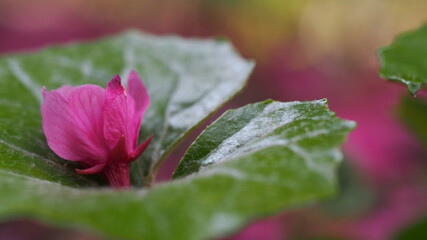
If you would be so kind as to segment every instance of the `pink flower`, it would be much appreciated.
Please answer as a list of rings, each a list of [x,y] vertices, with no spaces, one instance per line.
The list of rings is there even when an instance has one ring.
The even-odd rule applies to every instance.
[[[115,188],[130,187],[129,168],[131,162],[141,155],[151,141],[151,137],[137,147],[139,130],[143,115],[149,105],[150,99],[146,89],[136,72],[132,71],[129,76],[126,91],[121,84],[120,76],[116,75],[107,85],[105,90],[99,86],[89,84],[75,87],[67,86],[47,92],[45,88],[41,89],[44,99],[41,109],[42,117],[42,126],[49,146],[57,155],[66,160],[79,162],[88,169],[75,169],[79,174],[92,174],[103,173],[107,178],[111,186]]]

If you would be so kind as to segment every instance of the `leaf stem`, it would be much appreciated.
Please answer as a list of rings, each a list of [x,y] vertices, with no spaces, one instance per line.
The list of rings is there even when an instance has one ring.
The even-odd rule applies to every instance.
[[[149,188],[150,188],[153,186],[159,170],[162,164],[165,160],[169,154],[166,154],[162,157],[157,159],[150,167],[149,173],[148,174],[143,180],[143,186]]]

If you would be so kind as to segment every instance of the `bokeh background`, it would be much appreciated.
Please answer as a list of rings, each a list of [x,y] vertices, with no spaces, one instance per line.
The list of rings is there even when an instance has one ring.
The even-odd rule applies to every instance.
[[[417,0],[124,0],[30,0],[0,0],[0,54],[37,50],[47,45],[94,39],[130,28],[134,28],[160,35],[178,35],[186,37],[203,37],[224,36],[230,39],[244,57],[256,60],[257,65],[245,90],[222,110],[269,98],[282,101],[305,100],[328,98],[330,107],[340,117],[357,121],[358,126],[344,146],[346,161],[339,171],[341,191],[334,197],[300,210],[293,210],[253,223],[226,240],[267,239],[370,239],[375,240],[394,239],[397,234],[427,214],[427,156],[423,147],[398,118],[395,109],[401,97],[408,94],[403,86],[381,80],[378,76],[378,62],[376,51],[381,46],[389,44],[398,33],[416,28],[426,21],[427,1]],[[29,219],[12,219],[0,223],[0,239],[14,240],[27,239],[99,239],[96,235],[72,230],[53,228]],[[161,172],[159,182],[168,180],[178,160],[190,142],[185,142],[168,160]]]

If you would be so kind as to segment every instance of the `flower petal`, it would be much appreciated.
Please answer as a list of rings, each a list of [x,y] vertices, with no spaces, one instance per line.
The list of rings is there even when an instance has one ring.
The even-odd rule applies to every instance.
[[[128,130],[128,134],[131,142],[131,149],[134,149],[136,146],[142,118],[144,114],[150,103],[150,98],[147,90],[142,81],[138,75],[135,71],[131,71],[128,79],[128,83],[126,91],[128,95],[128,105],[130,114],[130,125]]]
[[[128,154],[126,150],[126,146],[125,137],[123,136],[122,135],[119,139],[119,140],[115,146],[111,151],[109,157],[109,162],[113,164],[120,163],[120,162],[124,163],[128,162]]]
[[[104,134],[105,140],[110,150],[112,150],[116,145],[121,137],[124,136],[126,144],[126,148],[128,152],[131,150],[128,131],[129,118],[127,98],[125,91],[120,81],[120,78],[117,74],[107,85],[104,112]]]
[[[128,85],[126,92],[121,84],[119,75],[117,75],[107,84],[105,105],[104,112],[104,135],[110,150],[114,148],[122,135],[124,136],[126,145],[126,150],[129,155],[133,152],[136,146],[142,117],[149,104],[149,97],[146,89],[136,72],[132,71],[129,76]]]
[[[103,136],[103,131],[102,110],[105,96],[105,92],[101,87],[93,85],[84,85],[76,88],[67,87],[61,90],[54,90],[44,94],[44,101],[42,105],[42,125],[49,146],[56,154],[65,159],[75,161],[81,161],[93,165],[107,162],[108,152]]]
[[[104,169],[106,165],[107,164],[98,164],[86,169],[75,169],[76,172],[82,175],[91,175],[101,173]]]
[[[65,86],[61,86],[61,87],[55,91],[58,91],[61,96],[66,99],[68,98],[70,94],[70,93],[76,88],[69,85],[63,85]]]
[[[153,135],[151,135],[148,139],[136,147],[134,151],[130,154],[129,159],[129,161],[133,161],[141,155],[146,149],[150,143],[153,137]]]

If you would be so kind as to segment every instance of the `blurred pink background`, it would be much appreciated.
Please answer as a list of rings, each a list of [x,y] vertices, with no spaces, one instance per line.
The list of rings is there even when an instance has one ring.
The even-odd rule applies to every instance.
[[[268,98],[284,101],[305,100],[328,98],[330,108],[343,118],[354,120],[359,124],[345,145],[346,159],[355,175],[357,182],[371,198],[362,207],[355,193],[352,202],[343,206],[345,210],[338,214],[320,204],[303,210],[295,210],[254,223],[228,239],[327,239],[392,239],[395,234],[420,217],[427,213],[425,177],[427,170],[425,153],[420,144],[395,116],[394,107],[402,96],[408,94],[403,86],[379,79],[376,52],[377,48],[390,43],[396,34],[416,28],[426,21],[425,11],[427,2],[420,0],[302,0],[298,1],[272,0],[185,0],[178,1],[132,0],[115,1],[109,0],[78,0],[68,1],[36,0],[32,1],[0,0],[0,50],[1,54],[37,49],[50,44],[97,38],[129,28],[135,28],[155,34],[173,34],[190,37],[226,36],[232,41],[243,56],[256,60],[257,66],[245,91],[226,107],[234,107]],[[99,239],[88,233],[52,228],[31,220],[15,220],[0,223],[0,239],[60,239]],[[161,172],[160,181],[169,179],[172,171],[189,143],[187,142],[171,156]]]

